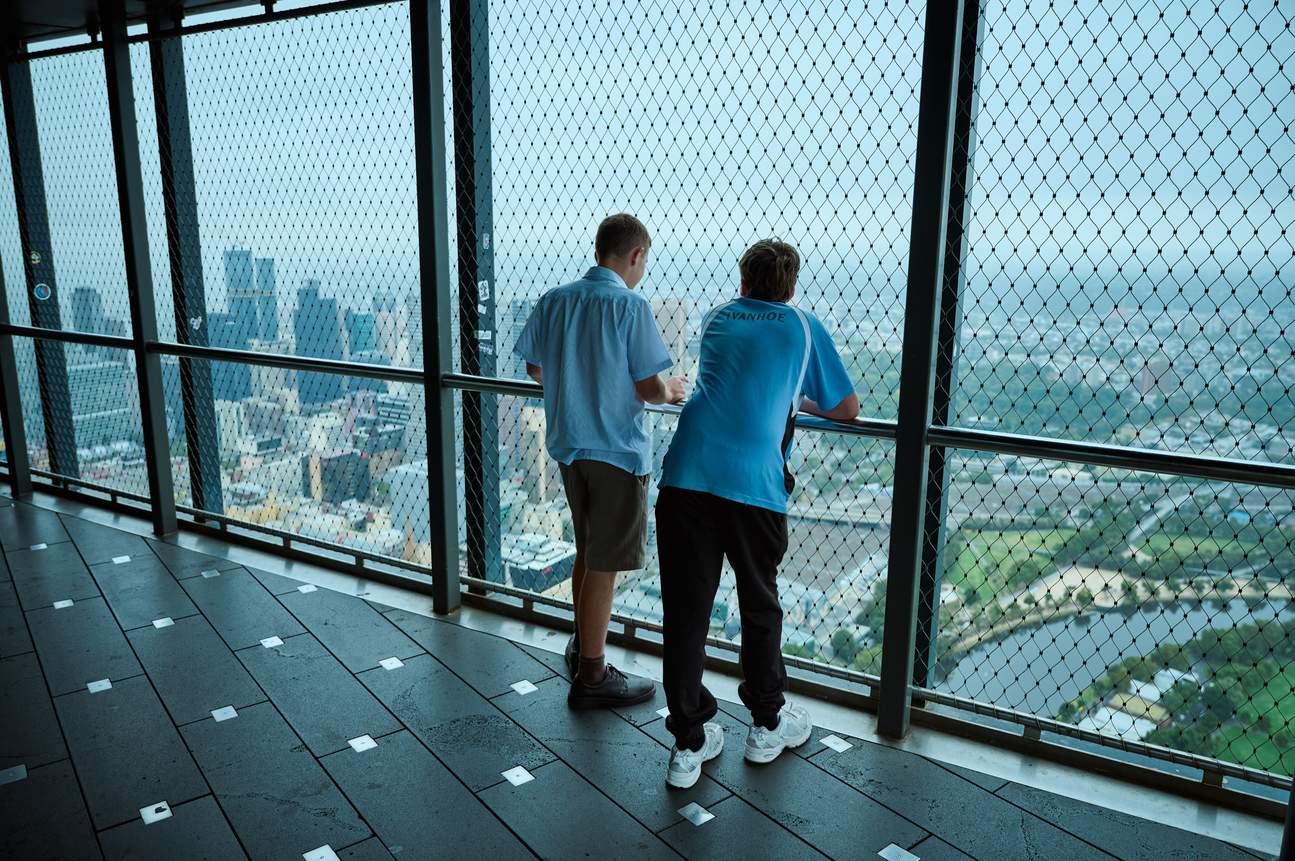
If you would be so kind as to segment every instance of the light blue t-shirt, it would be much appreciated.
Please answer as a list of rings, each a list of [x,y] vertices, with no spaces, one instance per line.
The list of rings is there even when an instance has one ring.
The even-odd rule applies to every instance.
[[[700,491],[750,505],[785,513],[792,482],[785,463],[790,450],[792,422],[803,395],[826,409],[834,408],[853,391],[852,383],[826,329],[814,315],[783,303],[740,298],[713,309],[703,321],[698,382],[682,411],[674,437],[665,458],[661,485]]]
[[[515,347],[516,355],[543,370],[547,450],[563,465],[578,460],[599,460],[640,476],[651,470],[651,441],[644,424],[644,404],[638,398],[633,384],[671,367],[672,361],[661,337],[648,300],[627,288],[621,276],[609,269],[595,265],[581,279],[546,292],[536,304]]]

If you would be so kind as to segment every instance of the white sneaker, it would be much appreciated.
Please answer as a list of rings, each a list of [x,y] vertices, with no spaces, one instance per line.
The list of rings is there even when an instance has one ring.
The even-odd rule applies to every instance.
[[[704,727],[705,741],[702,748],[697,751],[681,750],[677,746],[672,746],[668,767],[666,781],[669,786],[680,788],[691,788],[700,778],[702,764],[718,756],[723,751],[724,735],[722,726],[716,723],[706,723]]]
[[[809,740],[813,727],[808,711],[802,707],[787,702],[779,712],[779,725],[772,730],[759,726],[752,726],[749,730],[745,746],[745,759],[750,763],[763,764],[771,762],[779,756],[784,749],[799,747]]]

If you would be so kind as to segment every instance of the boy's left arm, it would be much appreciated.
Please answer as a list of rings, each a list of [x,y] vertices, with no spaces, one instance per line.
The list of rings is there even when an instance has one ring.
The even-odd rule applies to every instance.
[[[842,361],[830,336],[817,318],[807,313],[810,325],[812,347],[810,360],[802,390],[803,397],[799,409],[810,414],[837,421],[850,421],[858,416],[860,408],[858,396]]]

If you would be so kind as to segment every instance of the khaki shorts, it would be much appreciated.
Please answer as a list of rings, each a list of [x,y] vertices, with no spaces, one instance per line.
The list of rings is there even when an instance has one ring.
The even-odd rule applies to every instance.
[[[612,572],[637,570],[644,567],[647,527],[648,475],[637,476],[601,461],[577,460],[568,465],[559,465],[573,521],[576,545],[587,569]]]

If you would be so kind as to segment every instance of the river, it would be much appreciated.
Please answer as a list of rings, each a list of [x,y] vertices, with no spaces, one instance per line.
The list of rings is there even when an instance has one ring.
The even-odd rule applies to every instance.
[[[935,687],[941,691],[1047,717],[1054,717],[1062,704],[1078,695],[1106,670],[1108,666],[1126,656],[1143,655],[1165,642],[1187,642],[1204,630],[1275,618],[1295,619],[1295,611],[1267,603],[1252,608],[1236,598],[1223,607],[1190,605],[1144,608],[1127,615],[1117,611],[1092,613],[1018,632],[968,652]]]

